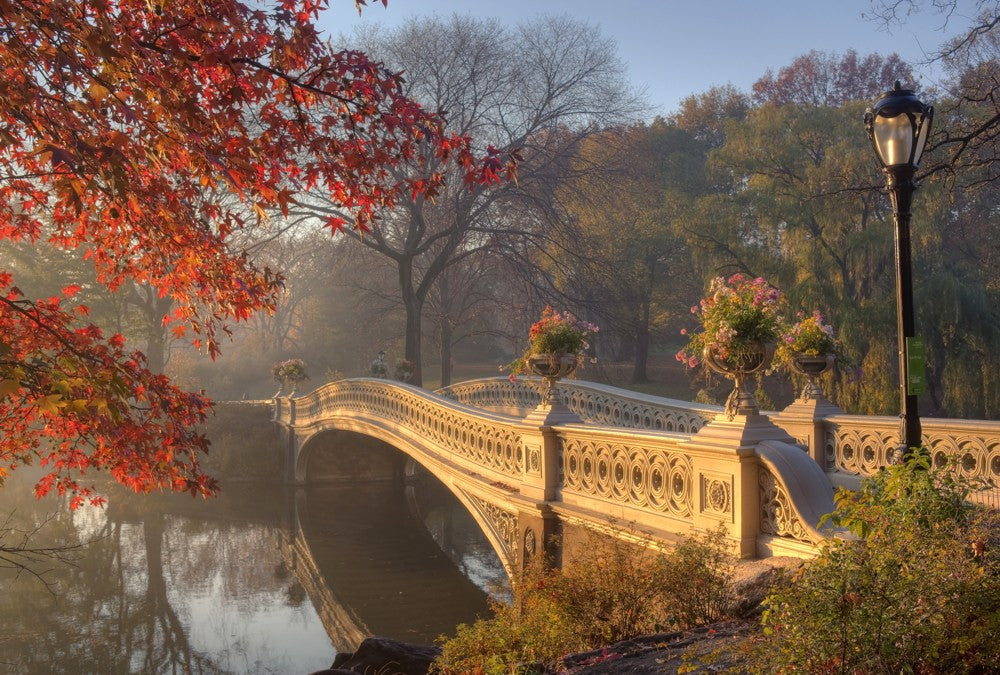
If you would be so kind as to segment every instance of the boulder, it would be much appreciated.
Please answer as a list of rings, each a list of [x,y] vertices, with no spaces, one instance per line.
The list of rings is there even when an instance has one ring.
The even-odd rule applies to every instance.
[[[407,643],[383,637],[369,637],[362,642],[354,653],[342,653],[337,655],[330,669],[319,671],[312,675],[339,675],[363,673],[379,673],[383,675],[426,675],[432,662],[440,653],[440,647]]]

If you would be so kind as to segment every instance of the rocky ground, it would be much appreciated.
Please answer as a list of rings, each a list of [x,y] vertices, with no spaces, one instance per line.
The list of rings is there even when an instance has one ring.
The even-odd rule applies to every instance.
[[[759,631],[759,624],[754,621],[739,620],[723,622],[686,631],[641,637],[589,652],[569,656],[564,659],[565,675],[630,675],[690,673],[745,672],[742,665],[745,661],[748,640]]]

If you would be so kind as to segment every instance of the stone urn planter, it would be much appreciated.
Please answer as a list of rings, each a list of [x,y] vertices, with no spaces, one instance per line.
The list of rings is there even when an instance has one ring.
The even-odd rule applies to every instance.
[[[768,342],[755,345],[749,353],[736,357],[720,358],[710,346],[706,346],[702,354],[704,363],[717,372],[733,380],[735,386],[725,402],[725,413],[731,420],[737,415],[759,415],[759,408],[753,392],[746,385],[747,376],[767,367],[772,361],[775,351],[775,343]]]
[[[822,390],[816,382],[817,378],[832,368],[835,361],[835,354],[815,355],[795,354],[790,362],[790,366],[795,372],[806,377],[807,382],[800,395],[800,400],[806,401],[811,400],[817,400],[823,398]]]
[[[557,380],[571,374],[577,369],[578,359],[577,354],[555,353],[553,354],[537,354],[529,356],[527,360],[528,366],[531,372],[542,377],[546,383],[546,388],[541,401],[550,405],[563,403],[556,388]]]

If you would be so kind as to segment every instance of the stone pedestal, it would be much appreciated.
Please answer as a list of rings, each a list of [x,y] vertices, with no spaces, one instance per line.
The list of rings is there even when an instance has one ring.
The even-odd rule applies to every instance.
[[[529,498],[545,501],[555,501],[559,477],[559,438],[552,427],[569,424],[581,424],[582,420],[565,405],[556,385],[551,388],[538,407],[524,418],[524,430],[521,435],[524,446],[524,455],[522,459],[523,494]]]
[[[721,414],[693,435],[689,443],[694,485],[694,526],[699,529],[712,529],[721,523],[725,526],[733,543],[734,553],[743,558],[757,556],[757,538],[760,533],[760,495],[757,446],[764,441],[794,442],[792,438],[765,415],[755,414],[730,416]]]
[[[844,414],[840,408],[823,397],[819,396],[813,398],[796,400],[774,418],[774,422],[794,438],[796,443],[805,446],[808,453],[821,469],[827,470],[827,461],[825,451],[825,439],[824,418],[834,415]]]

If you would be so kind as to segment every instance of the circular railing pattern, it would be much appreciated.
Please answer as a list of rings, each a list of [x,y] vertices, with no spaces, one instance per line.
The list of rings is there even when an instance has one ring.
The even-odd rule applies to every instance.
[[[510,423],[491,419],[474,410],[457,410],[444,403],[418,395],[404,387],[373,381],[359,380],[332,383],[295,402],[296,425],[308,425],[323,419],[334,411],[358,413],[368,416],[379,423],[405,428],[428,440],[434,446],[506,475],[520,477],[524,450],[520,435],[513,425],[513,419]]]
[[[490,378],[459,383],[436,391],[442,396],[470,406],[489,409],[516,409],[527,410],[538,406],[541,400],[540,384],[534,380],[518,379],[512,382],[507,378]]]
[[[898,430],[873,427],[869,420],[867,428],[838,422],[827,426],[825,453],[829,469],[870,476],[875,474],[890,462],[898,444]],[[960,472],[967,477],[985,479],[1000,486],[1000,434],[964,433],[952,431],[931,429],[923,434],[923,444],[931,450],[933,463],[937,466],[942,466],[955,458]]]
[[[935,466],[944,466],[953,458],[957,459],[956,466],[961,474],[968,478],[985,478],[992,486],[1000,485],[1000,437],[986,438],[973,435],[949,435],[935,434],[928,439],[932,452],[932,460]]]
[[[563,441],[561,459],[562,489],[585,495],[604,499],[640,508],[647,508],[684,518],[691,518],[693,510],[692,467],[690,458],[678,452],[582,439],[574,438]]]
[[[976,500],[1000,508],[1000,423],[987,421],[929,419],[923,421],[922,443],[930,450],[934,466],[943,466],[954,460],[961,475],[981,482],[985,488],[976,496]],[[895,453],[899,436],[897,419],[888,417],[869,417],[838,415],[825,420],[825,439],[824,446],[827,471],[837,471],[864,476],[872,476],[889,464]]]
[[[825,449],[828,470],[834,470],[866,476],[874,475],[882,468],[889,464],[895,452],[898,435],[890,431],[870,428],[842,428],[835,434],[827,434]]]
[[[571,380],[561,380],[558,386],[567,407],[585,422],[606,426],[683,433],[694,433],[721,411],[721,407],[662,399],[658,401],[642,399],[625,390]],[[539,383],[535,380],[521,378],[512,382],[505,378],[490,378],[460,383],[438,391],[441,395],[471,406],[492,409],[516,409],[527,410],[535,407],[540,403]]]

